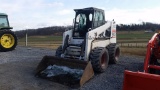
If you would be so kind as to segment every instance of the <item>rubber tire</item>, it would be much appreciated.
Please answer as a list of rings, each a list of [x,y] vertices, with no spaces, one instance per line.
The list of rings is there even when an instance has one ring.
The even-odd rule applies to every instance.
[[[57,48],[55,56],[60,57],[61,57],[62,51],[62,45],[61,45]]]
[[[0,45],[0,51],[2,52],[11,51],[15,49],[17,45],[17,42],[18,40],[16,35],[13,31],[9,30],[1,30],[0,33],[0,38],[5,34],[11,34],[14,38],[15,42],[13,46],[10,48],[6,48],[1,45],[1,42]]]
[[[109,60],[108,50],[106,48],[102,47],[97,47],[93,49],[90,54],[90,58],[89,56],[94,72],[101,73],[105,71],[107,69]],[[101,61],[104,56],[104,59],[102,60],[106,60],[101,63]]]
[[[116,64],[118,61],[120,54],[120,50],[119,45],[118,45],[114,43],[107,46],[107,47],[109,54],[109,63],[112,64]]]

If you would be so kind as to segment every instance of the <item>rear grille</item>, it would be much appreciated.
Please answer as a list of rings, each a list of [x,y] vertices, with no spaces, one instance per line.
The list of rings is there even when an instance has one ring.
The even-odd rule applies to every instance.
[[[70,46],[68,47],[67,47],[66,51],[66,55],[73,56],[80,56],[81,48],[81,47],[74,46]]]

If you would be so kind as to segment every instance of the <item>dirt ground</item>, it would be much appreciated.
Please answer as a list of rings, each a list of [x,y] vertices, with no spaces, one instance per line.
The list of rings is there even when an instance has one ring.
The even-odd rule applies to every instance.
[[[55,51],[56,50],[45,49],[37,48],[21,47],[17,47],[16,50],[8,52],[0,52],[0,90],[70,90],[71,88],[60,84],[43,79],[39,78],[34,76],[36,67],[44,55],[54,55]],[[121,58],[120,56],[120,63],[119,63],[116,65],[109,65],[108,69],[104,73],[97,75],[94,76],[94,78],[84,85],[81,89],[84,90],[119,90],[122,88],[123,80],[123,73],[125,69],[136,71],[137,71],[143,67],[143,58],[126,56],[122,56]]]
[[[56,83],[41,79],[42,78],[38,78],[34,77],[34,69],[36,68],[37,62],[33,61],[34,62],[26,62],[22,61],[24,62],[18,62],[8,63],[0,65],[0,79],[1,77],[0,84],[0,89],[3,90],[46,90],[44,89],[51,90],[55,89],[60,90],[66,90],[66,88],[69,88],[64,86]]]
[[[44,55],[47,55],[47,53],[54,54],[54,52],[50,51],[50,52],[43,49],[37,49],[33,50],[33,48],[31,48],[17,47],[17,49],[13,51],[7,52],[0,52],[1,61],[0,68],[0,90],[65,90],[69,88],[60,84],[45,80],[45,79],[38,78],[34,76],[36,67]]]

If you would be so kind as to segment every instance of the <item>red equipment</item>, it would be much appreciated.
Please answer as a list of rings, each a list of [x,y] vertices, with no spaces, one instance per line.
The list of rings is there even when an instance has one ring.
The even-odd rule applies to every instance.
[[[158,61],[160,58],[160,33],[155,33],[151,39],[149,41],[147,47],[147,51],[144,62],[144,72],[134,72],[126,70],[125,69],[124,76],[123,90],[160,90],[160,75],[157,74],[160,74],[160,63]]]

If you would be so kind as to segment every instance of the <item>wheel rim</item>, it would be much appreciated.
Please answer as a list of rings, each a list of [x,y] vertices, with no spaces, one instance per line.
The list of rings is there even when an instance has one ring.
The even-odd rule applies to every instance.
[[[121,49],[117,48],[115,54],[115,60],[118,60],[120,52],[120,50]]]
[[[106,52],[104,53],[103,54],[101,58],[101,66],[103,69],[106,68],[106,64],[107,60],[106,62],[107,55],[106,57]]]
[[[15,41],[13,35],[9,34],[5,34],[1,37],[0,42],[1,40],[1,45],[5,48],[11,48],[15,43]]]

